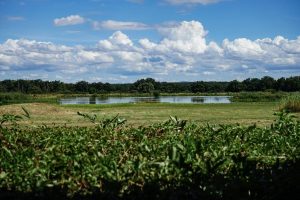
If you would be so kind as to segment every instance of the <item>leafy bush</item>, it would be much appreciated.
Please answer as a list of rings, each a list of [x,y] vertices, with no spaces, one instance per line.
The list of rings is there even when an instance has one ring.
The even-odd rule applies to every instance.
[[[37,127],[1,126],[0,131],[0,197],[6,197],[9,193],[16,199],[30,194],[36,198],[63,198],[68,197],[112,199],[122,198],[127,199],[256,199],[287,199],[299,191],[300,123],[288,114],[283,112],[278,114],[278,119],[269,127],[260,128],[254,125],[245,127],[238,125],[210,125],[202,126],[172,117],[167,121],[149,126],[142,126],[137,128],[127,127],[122,119],[115,117],[111,119],[100,119],[96,116],[79,113],[78,114],[96,124],[95,127],[53,127],[43,126]]]

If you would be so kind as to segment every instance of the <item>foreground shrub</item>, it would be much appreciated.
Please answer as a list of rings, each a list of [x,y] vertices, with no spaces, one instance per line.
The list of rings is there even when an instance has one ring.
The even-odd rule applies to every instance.
[[[96,116],[78,113],[95,124],[94,128],[82,127],[19,127],[15,122],[13,126],[4,126],[11,121],[6,120],[0,128],[0,199],[29,197],[54,199],[65,198],[94,198],[98,197],[102,199],[169,199],[289,199],[299,191],[300,123],[288,114],[283,112],[277,114],[278,118],[271,126],[262,128],[254,126],[224,125],[214,126],[210,125],[202,126],[172,117],[168,121],[146,127],[142,126],[137,128],[126,127],[125,121],[117,117],[110,119],[100,119]]]

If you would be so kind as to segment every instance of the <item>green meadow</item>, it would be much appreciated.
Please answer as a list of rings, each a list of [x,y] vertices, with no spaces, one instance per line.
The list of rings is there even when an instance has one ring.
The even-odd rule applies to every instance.
[[[279,110],[279,102],[236,102],[229,104],[179,104],[157,103],[118,104],[108,105],[66,105],[62,106],[57,104],[37,103],[15,104],[0,106],[0,114],[10,113],[17,114],[22,112],[21,106],[26,108],[31,114],[31,119],[20,123],[40,125],[45,124],[50,125],[50,124],[74,126],[82,126],[89,125],[81,117],[77,115],[77,111],[97,115],[103,118],[118,115],[126,119],[129,125],[137,126],[144,125],[148,125],[166,120],[168,120],[169,116],[176,116],[182,119],[202,124],[210,123],[211,124],[233,124],[237,123],[245,125],[254,124],[261,126],[272,123],[275,118],[273,113]]]

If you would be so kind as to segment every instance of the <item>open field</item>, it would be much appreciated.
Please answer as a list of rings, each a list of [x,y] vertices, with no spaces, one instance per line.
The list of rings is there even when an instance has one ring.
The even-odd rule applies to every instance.
[[[263,102],[247,103],[220,104],[164,104],[152,103],[130,104],[106,105],[71,105],[63,106],[55,104],[39,103],[16,104],[0,106],[0,115],[5,113],[18,114],[22,113],[22,106],[26,108],[31,114],[31,119],[20,123],[38,125],[45,124],[49,125],[54,124],[58,125],[77,126],[84,126],[92,124],[76,114],[78,111],[83,113],[94,114],[98,115],[100,117],[112,117],[119,114],[119,116],[128,120],[127,124],[135,126],[146,125],[164,121],[168,119],[170,115],[198,123],[204,124],[208,123],[213,124],[226,124],[239,123],[244,125],[255,124],[262,126],[272,123],[275,118],[273,114],[274,112],[278,111],[278,102]],[[299,118],[300,115],[296,114]]]

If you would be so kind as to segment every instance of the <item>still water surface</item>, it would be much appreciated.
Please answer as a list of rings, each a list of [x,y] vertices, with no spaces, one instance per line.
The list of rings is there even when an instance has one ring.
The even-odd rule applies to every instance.
[[[109,104],[130,103],[148,102],[167,103],[178,103],[197,104],[218,103],[231,103],[230,98],[230,96],[161,96],[159,97],[76,97],[64,98],[60,99],[59,103],[63,105],[70,104]]]

